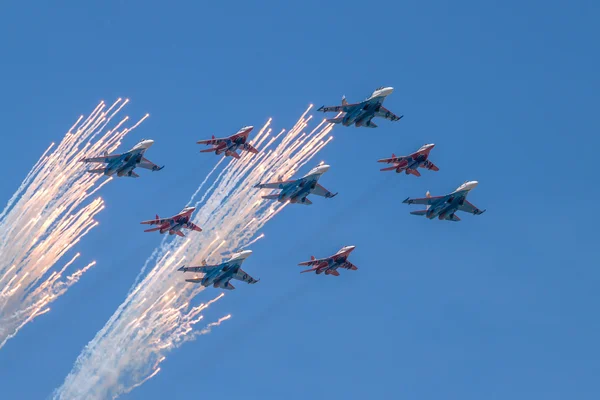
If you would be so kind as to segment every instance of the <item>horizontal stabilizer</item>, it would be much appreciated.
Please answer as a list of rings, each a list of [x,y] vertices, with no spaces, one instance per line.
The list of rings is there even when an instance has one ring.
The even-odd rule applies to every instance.
[[[387,171],[396,170],[397,168],[397,166],[390,166],[392,167],[388,167],[380,169],[380,171]]]
[[[416,211],[411,211],[410,214],[415,215],[422,216],[426,215],[426,214],[428,210],[420,210]]]
[[[267,195],[261,196],[263,199],[276,200],[280,197],[279,196],[278,194],[273,194],[271,195]]]
[[[157,231],[161,229],[161,227],[155,227],[157,228],[153,228],[145,230],[143,231],[145,232],[152,232]]]
[[[202,280],[202,278],[189,278],[184,280],[187,282],[194,283],[200,283]]]
[[[103,174],[105,172],[105,168],[98,168],[96,169],[89,170],[87,171],[88,173]]]
[[[200,153],[214,152],[217,149],[213,148],[207,148],[209,149],[200,150]]]

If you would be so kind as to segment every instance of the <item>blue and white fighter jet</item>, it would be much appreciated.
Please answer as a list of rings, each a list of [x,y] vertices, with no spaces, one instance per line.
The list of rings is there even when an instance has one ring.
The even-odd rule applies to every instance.
[[[142,168],[154,171],[158,171],[165,167],[159,167],[144,157],[144,153],[154,144],[154,141],[149,139],[143,139],[130,150],[121,154],[110,155],[106,152],[103,156],[87,158],[82,158],[79,162],[91,163],[106,163],[107,166],[90,170],[87,172],[102,174],[109,176],[116,175],[123,178],[123,176],[136,178],[140,176],[134,172],[134,168]]]
[[[343,114],[335,118],[327,119],[328,123],[341,124],[345,127],[354,124],[357,128],[362,126],[376,129],[377,125],[371,121],[375,117],[379,117],[387,119],[391,121],[399,121],[403,116],[398,117],[397,115],[387,109],[382,105],[386,97],[393,92],[393,87],[379,87],[373,92],[371,96],[361,102],[352,104],[347,102],[345,96],[342,99],[342,104],[338,106],[322,106],[317,110],[324,112],[342,112]]]
[[[411,214],[416,215],[425,216],[429,219],[437,218],[441,220],[460,221],[459,217],[454,214],[458,211],[462,211],[476,215],[482,214],[486,210],[481,210],[465,199],[469,192],[478,185],[478,181],[467,181],[461,185],[453,192],[444,196],[440,196],[432,197],[428,191],[425,198],[405,199],[402,203],[409,204],[422,204],[427,206],[425,210],[412,211]]]
[[[202,262],[202,266],[187,267],[185,266],[180,267],[177,271],[202,273],[205,275],[201,278],[193,278],[185,279],[186,282],[199,283],[205,287],[212,286],[223,289],[232,290],[236,288],[229,281],[233,279],[242,281],[252,285],[260,281],[253,278],[241,269],[242,262],[252,254],[252,250],[245,250],[235,254],[226,262],[216,265],[207,265],[205,261]]]
[[[318,181],[323,174],[329,170],[330,165],[319,165],[311,170],[310,172],[301,178],[293,180],[274,182],[264,184],[260,183],[253,187],[263,189],[281,189],[280,194],[276,194],[261,196],[265,199],[271,199],[283,202],[289,201],[291,203],[309,205],[313,203],[306,197],[311,194],[328,198],[336,197],[337,193],[333,193],[321,186]]]

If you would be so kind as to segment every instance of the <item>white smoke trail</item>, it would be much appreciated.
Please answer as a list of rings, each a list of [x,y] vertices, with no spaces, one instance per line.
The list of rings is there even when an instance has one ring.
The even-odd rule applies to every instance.
[[[115,123],[110,123],[128,102],[119,99],[109,107],[102,101],[87,118],[80,117],[57,146],[53,144],[49,147],[27,175],[0,215],[0,349],[24,326],[38,316],[49,311],[48,305],[68,290],[95,262],[91,263],[65,277],[66,270],[78,259],[79,253],[57,271],[56,266],[63,258],[97,223],[94,218],[104,207],[104,201],[99,197],[94,198],[95,193],[111,179],[102,179],[102,175],[87,173],[84,165],[78,162],[83,155],[98,154],[116,149],[125,135],[137,126],[145,117],[131,128],[121,128],[128,116]]]
[[[186,238],[178,238],[158,248],[146,263],[155,266],[130,292],[124,302],[81,353],[62,386],[54,392],[54,399],[94,399],[116,397],[131,390],[157,374],[168,352],[195,337],[209,332],[211,328],[230,318],[230,314],[198,331],[192,329],[202,318],[202,311],[223,297],[223,293],[206,304],[192,305],[195,296],[203,290],[202,286],[185,282],[183,274],[176,269],[183,263],[198,265],[203,258],[214,264],[223,261],[218,253],[236,251],[249,244],[266,222],[286,205],[260,198],[266,193],[253,187],[256,183],[280,178],[287,179],[330,140],[326,138],[334,125],[323,123],[311,132],[304,132],[311,117],[306,117],[311,105],[292,128],[284,136],[282,132],[270,139],[270,119],[252,141],[261,153],[254,155],[245,153],[240,160],[232,159],[217,177],[213,184],[196,204],[205,203],[193,219],[204,231],[200,233],[191,232]],[[250,259],[247,268],[253,276],[260,272]],[[210,287],[209,292],[218,292]],[[257,240],[265,235],[258,235]]]

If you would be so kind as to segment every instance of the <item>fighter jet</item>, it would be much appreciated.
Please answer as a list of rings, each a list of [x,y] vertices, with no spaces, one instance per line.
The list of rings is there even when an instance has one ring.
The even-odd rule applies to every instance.
[[[465,199],[469,192],[478,185],[478,181],[467,181],[450,194],[443,196],[432,197],[428,191],[426,197],[414,199],[407,198],[402,202],[408,204],[419,204],[428,205],[425,210],[414,211],[410,214],[417,215],[423,215],[430,219],[437,218],[443,220],[460,221],[459,217],[455,215],[455,212],[462,211],[477,215],[482,214],[485,210],[482,211]]]
[[[202,273],[205,275],[201,278],[192,278],[186,279],[187,282],[198,283],[205,287],[212,286],[223,289],[232,290],[236,288],[230,282],[231,278],[252,284],[260,281],[253,278],[240,268],[245,259],[249,257],[253,252],[249,250],[245,250],[233,255],[232,258],[225,262],[217,265],[207,265],[205,261],[202,262],[202,266],[190,267],[181,266],[177,271]]]
[[[273,199],[282,202],[288,201],[291,203],[309,205],[313,203],[306,197],[310,194],[330,198],[335,197],[338,193],[333,194],[318,183],[319,178],[331,167],[328,165],[321,165],[314,168],[307,174],[301,178],[294,180],[267,183],[263,184],[260,183],[254,186],[256,188],[265,189],[281,189],[280,194],[276,194],[261,196],[265,199]]]
[[[109,155],[106,151],[104,156],[86,158],[82,158],[80,162],[108,163],[105,167],[89,170],[88,173],[100,173],[109,176],[116,174],[119,177],[127,176],[136,178],[140,176],[133,170],[138,167],[154,171],[158,171],[165,167],[159,167],[144,157],[144,153],[153,145],[154,141],[149,139],[143,139],[130,150],[122,154]]]
[[[144,232],[160,231],[160,235],[167,232],[171,235],[175,234],[182,237],[186,236],[180,231],[184,228],[200,232],[202,229],[193,223],[191,221],[191,214],[195,211],[195,207],[186,207],[178,214],[169,218],[165,218],[161,219],[157,214],[155,219],[141,222],[141,224],[158,225],[158,227],[145,230]]]
[[[313,266],[313,268],[306,270],[300,272],[302,273],[314,271],[317,274],[325,273],[327,275],[339,276],[338,268],[342,268],[352,270],[357,270],[358,268],[347,260],[348,256],[355,248],[355,246],[346,246],[342,248],[335,254],[329,257],[322,259],[317,259],[312,255],[310,261],[300,263],[301,266]]]
[[[399,121],[403,116],[399,117],[381,105],[386,97],[393,92],[393,87],[379,87],[365,100],[359,103],[349,104],[346,100],[345,95],[342,99],[342,104],[339,106],[322,106],[317,111],[330,112],[343,112],[343,114],[333,119],[327,119],[327,122],[337,124],[341,123],[344,127],[354,124],[357,128],[362,126],[376,129],[377,125],[371,121],[375,117],[381,117],[393,121]]]
[[[226,156],[232,156],[237,159],[241,158],[237,151],[239,149],[247,151],[256,154],[259,151],[247,142],[248,136],[254,126],[247,126],[242,128],[234,135],[224,138],[215,138],[214,134],[211,139],[198,141],[197,144],[215,145],[208,149],[202,150],[199,152],[215,152],[216,155],[224,154]]]
[[[391,158],[377,160],[381,163],[395,164],[392,166],[381,169],[380,171],[385,171],[396,170],[397,174],[403,171],[407,174],[412,174],[418,177],[422,175],[416,169],[420,167],[435,171],[439,171],[439,168],[427,159],[431,150],[436,144],[426,144],[415,152],[407,156],[396,157],[393,153]]]

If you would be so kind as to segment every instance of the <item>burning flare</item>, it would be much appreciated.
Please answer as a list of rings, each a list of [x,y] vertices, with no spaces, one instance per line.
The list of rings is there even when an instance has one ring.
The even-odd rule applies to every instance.
[[[138,125],[145,117],[131,128],[122,128],[129,117],[122,118],[116,125],[110,123],[128,102],[119,99],[109,107],[102,101],[87,118],[81,116],[58,145],[51,144],[25,178],[0,215],[0,349],[24,326],[38,316],[50,311],[48,305],[68,290],[96,262],[91,262],[84,267],[67,275],[67,269],[80,257],[79,252],[60,267],[59,263],[72,248],[93,228],[99,224],[94,218],[104,207],[103,199],[94,196],[98,190],[112,179],[105,179],[101,184],[102,175],[88,174],[85,168],[78,160],[85,155],[114,151],[119,145],[124,136]]]

